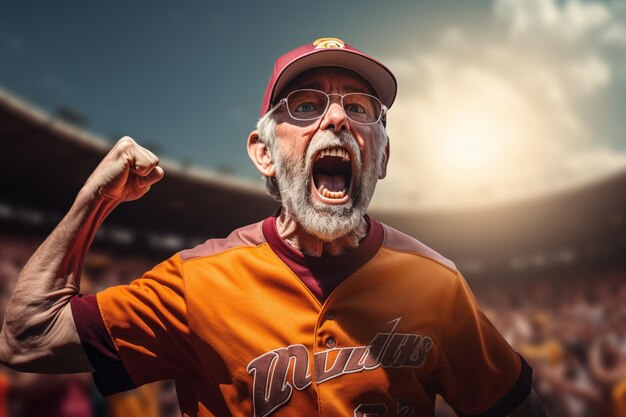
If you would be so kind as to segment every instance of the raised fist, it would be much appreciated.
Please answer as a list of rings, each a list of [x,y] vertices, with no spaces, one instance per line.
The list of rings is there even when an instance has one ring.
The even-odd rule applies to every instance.
[[[95,196],[100,196],[122,202],[138,199],[148,191],[151,185],[163,178],[164,172],[162,168],[158,166],[159,160],[153,153],[137,144],[132,138],[125,136],[118,141],[96,168],[84,185],[83,191]]]

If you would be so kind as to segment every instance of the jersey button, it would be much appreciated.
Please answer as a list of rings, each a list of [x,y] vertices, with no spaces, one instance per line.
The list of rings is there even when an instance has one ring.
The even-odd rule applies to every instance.
[[[326,346],[331,349],[335,347],[336,346],[336,342],[334,338],[333,337],[329,337],[326,342]]]
[[[327,320],[334,320],[336,318],[336,314],[334,310],[328,310],[327,314],[326,315]]]

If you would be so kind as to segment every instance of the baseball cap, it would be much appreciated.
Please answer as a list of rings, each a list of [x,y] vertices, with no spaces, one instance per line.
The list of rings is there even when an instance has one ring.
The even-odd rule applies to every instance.
[[[388,68],[378,61],[337,38],[319,38],[313,42],[301,46],[279,57],[275,62],[273,71],[271,75],[264,95],[260,115],[264,114],[270,109],[278,94],[296,77],[303,72],[313,68],[331,66],[344,68],[353,71],[368,81],[383,104],[389,109],[392,105],[396,95],[397,83],[393,74]]]

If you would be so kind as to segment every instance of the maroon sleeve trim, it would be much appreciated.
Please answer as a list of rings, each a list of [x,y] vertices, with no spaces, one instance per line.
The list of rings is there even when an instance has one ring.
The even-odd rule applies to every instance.
[[[531,391],[532,379],[532,369],[520,354],[521,366],[520,374],[516,382],[513,386],[494,406],[482,413],[478,414],[465,414],[457,411],[458,417],[505,417],[512,413],[529,395]]]
[[[96,386],[102,395],[106,396],[135,388],[136,384],[132,380],[123,364],[106,328],[98,308],[97,297],[93,294],[73,296],[70,301],[73,318],[82,344],[94,370],[93,376]]]

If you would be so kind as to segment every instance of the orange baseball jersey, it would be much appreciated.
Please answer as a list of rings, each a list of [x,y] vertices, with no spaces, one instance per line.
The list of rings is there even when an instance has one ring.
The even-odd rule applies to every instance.
[[[304,255],[286,244],[277,233],[274,216],[263,221],[234,231],[228,238],[210,240],[196,248],[180,252],[128,285],[109,288],[97,294],[73,297],[72,309],[79,335],[94,368],[97,386],[105,395],[161,379],[174,379],[183,416],[430,416],[434,414],[435,395],[439,392],[460,415],[505,416],[529,395],[532,370],[508,344],[481,312],[473,295],[454,264],[417,241],[369,217],[370,232],[358,248],[344,255],[317,258]]]

